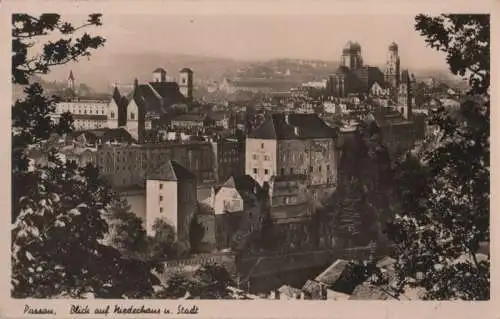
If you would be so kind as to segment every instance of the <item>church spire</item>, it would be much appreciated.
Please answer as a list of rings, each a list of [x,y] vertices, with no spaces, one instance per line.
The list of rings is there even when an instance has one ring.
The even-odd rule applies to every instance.
[[[75,79],[72,71],[71,69],[68,79],[68,88],[73,91],[75,90]]]

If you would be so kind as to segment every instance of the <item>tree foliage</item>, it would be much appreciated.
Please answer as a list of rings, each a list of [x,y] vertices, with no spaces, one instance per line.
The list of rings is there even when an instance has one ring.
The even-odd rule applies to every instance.
[[[194,272],[175,272],[169,276],[163,289],[157,293],[156,298],[170,299],[188,297],[191,299],[232,299],[231,293],[228,289],[228,286],[235,285],[231,276],[225,267],[219,264],[209,264],[198,267]]]
[[[349,245],[365,245],[372,240],[381,241],[382,226],[391,214],[392,184],[391,162],[387,148],[383,145],[380,130],[374,121],[362,121],[357,131],[350,137],[346,138],[339,170],[339,175],[337,191],[333,196],[329,209],[334,211],[332,225],[338,240]]]
[[[416,17],[415,27],[425,39],[426,43],[431,47],[435,49],[446,53],[446,59],[451,71],[453,74],[468,78],[471,89],[475,94],[484,94],[488,93],[490,82],[490,16],[487,14],[445,14],[433,17],[421,14]]]
[[[91,51],[104,45],[105,39],[99,36],[92,36],[86,32],[78,38],[74,36],[78,31],[90,26],[101,26],[101,14],[90,14],[87,21],[81,25],[75,26],[69,22],[62,20],[60,15],[56,14],[43,14],[38,17],[26,14],[12,14],[12,82],[16,84],[29,84],[29,78],[36,74],[47,74],[51,67],[77,61],[82,57],[90,57]],[[35,46],[38,44],[37,40],[42,39],[46,36],[55,34],[57,32],[63,37],[56,41],[47,40],[40,49]],[[36,48],[36,54],[30,54],[31,49]]]
[[[197,216],[194,216],[190,224],[189,236],[191,251],[195,253],[200,252],[201,246],[202,241],[205,234],[205,229],[201,223],[198,219]]]
[[[148,244],[146,232],[142,224],[142,220],[133,213],[130,206],[125,198],[115,195],[106,214],[106,220],[109,226],[109,240],[111,245],[119,250],[123,254],[134,256],[140,255],[147,250],[147,244]]]
[[[176,235],[174,227],[169,224],[164,220],[159,218],[154,221],[153,227],[154,235],[149,237],[148,238],[148,259],[152,261],[160,261],[175,258],[178,254],[178,249],[176,239]]]
[[[157,279],[149,273],[147,264],[131,259],[124,259],[116,249],[104,245],[100,242],[109,228],[102,214],[112,197],[110,190],[100,181],[97,170],[90,166],[81,169],[73,162],[63,163],[51,152],[49,166],[28,172],[36,183],[27,188],[18,205],[19,212],[12,231],[12,274],[13,296],[18,298],[33,297],[37,298],[62,296],[80,298],[89,293],[96,297],[113,298],[147,296],[152,293],[152,286]],[[131,277],[126,281],[122,280],[124,276]]]
[[[479,255],[481,243],[490,241],[489,220],[489,155],[489,131],[490,127],[489,110],[489,15],[444,15],[433,17],[418,15],[416,19],[416,29],[423,35],[430,46],[446,53],[451,72],[469,79],[471,89],[458,111],[450,111],[442,107],[432,114],[428,124],[438,128],[438,139],[432,136],[433,141],[417,155],[418,160],[410,157],[399,166],[397,175],[402,176],[415,185],[402,185],[400,195],[404,210],[389,225],[388,234],[396,244],[396,255],[397,287],[401,288],[407,284],[425,288],[425,298],[439,300],[454,299],[477,300],[489,299],[490,289],[490,270],[489,254]]]
[[[70,115],[63,115],[59,123],[54,123],[50,117],[57,99],[45,97],[41,84],[33,83],[25,89],[26,97],[15,102],[12,109],[12,220],[13,224],[11,249],[12,273],[12,296],[19,298],[46,298],[59,297],[82,298],[90,296],[101,298],[139,298],[151,296],[158,280],[151,272],[151,265],[138,259],[126,258],[114,247],[105,245],[101,242],[108,231],[108,225],[104,217],[113,196],[112,192],[100,178],[98,170],[91,165],[81,168],[74,161],[62,162],[54,148],[46,149],[48,160],[45,166],[30,167],[27,155],[29,149],[40,147],[51,135],[68,133],[72,130]],[[30,78],[37,74],[46,74],[52,66],[76,61],[104,43],[104,39],[85,34],[79,38],[62,39],[55,42],[48,40],[44,43],[44,36],[54,35],[55,30],[69,38],[76,30],[93,25],[100,25],[100,14],[90,15],[87,23],[77,28],[61,20],[60,15],[46,14],[36,17],[24,14],[14,14],[12,22],[12,81],[13,85],[30,84]],[[42,44],[41,52],[36,49],[37,44]]]

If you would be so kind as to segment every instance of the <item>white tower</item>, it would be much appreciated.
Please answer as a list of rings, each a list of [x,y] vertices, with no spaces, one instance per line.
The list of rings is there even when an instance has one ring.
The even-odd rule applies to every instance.
[[[153,71],[153,82],[166,82],[166,76],[167,72],[162,68],[158,68]]]
[[[192,100],[193,98],[193,72],[191,69],[187,68],[183,68],[179,73],[179,83],[178,83],[181,94],[183,94],[187,99]]]

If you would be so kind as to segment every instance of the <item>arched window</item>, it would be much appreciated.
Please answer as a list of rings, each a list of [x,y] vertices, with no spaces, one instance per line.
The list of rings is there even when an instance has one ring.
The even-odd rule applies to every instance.
[[[131,112],[133,113],[130,113],[130,117],[132,121],[133,120],[135,119],[135,113]]]

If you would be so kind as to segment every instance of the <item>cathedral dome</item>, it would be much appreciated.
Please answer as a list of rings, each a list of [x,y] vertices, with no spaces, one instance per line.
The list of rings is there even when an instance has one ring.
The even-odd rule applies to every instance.
[[[343,50],[343,52],[347,53],[348,52],[356,52],[361,51],[361,47],[359,43],[358,42],[348,41]]]

